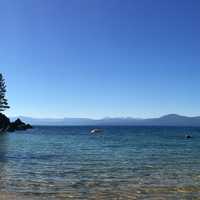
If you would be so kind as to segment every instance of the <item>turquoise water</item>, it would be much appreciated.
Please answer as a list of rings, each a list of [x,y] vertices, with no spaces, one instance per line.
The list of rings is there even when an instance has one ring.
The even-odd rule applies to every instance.
[[[32,199],[121,199],[198,199],[200,196],[200,128],[148,127],[104,127],[104,133],[97,135],[92,135],[89,133],[92,127],[35,127],[34,129],[23,132],[19,132],[0,135],[0,192],[13,193],[19,194]],[[185,139],[185,134],[192,133],[193,139]]]

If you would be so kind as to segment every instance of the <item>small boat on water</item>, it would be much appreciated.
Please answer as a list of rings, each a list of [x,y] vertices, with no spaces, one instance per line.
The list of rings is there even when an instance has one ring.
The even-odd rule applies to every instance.
[[[104,132],[102,131],[104,130],[100,129],[95,128],[97,129],[93,129],[89,132],[92,134]]]
[[[190,135],[185,135],[185,138],[188,139],[192,138],[192,136]]]

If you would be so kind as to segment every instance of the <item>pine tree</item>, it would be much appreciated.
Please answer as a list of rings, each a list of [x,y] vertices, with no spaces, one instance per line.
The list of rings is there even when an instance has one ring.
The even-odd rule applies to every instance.
[[[2,74],[0,72],[0,112],[4,111],[9,108],[10,108],[8,104],[8,102],[5,96],[6,92],[6,86],[5,81]]]

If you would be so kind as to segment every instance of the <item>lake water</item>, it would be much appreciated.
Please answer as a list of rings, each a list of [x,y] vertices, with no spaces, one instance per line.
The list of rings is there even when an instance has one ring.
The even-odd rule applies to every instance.
[[[0,135],[0,194],[15,195],[21,199],[86,199],[97,200],[106,199],[110,200],[115,199],[153,199],[198,199],[200,196],[200,128],[150,127],[103,127],[104,132],[98,135],[91,135],[90,130],[94,127],[36,127],[32,130],[5,134]],[[185,139],[185,134],[192,134],[193,139]]]

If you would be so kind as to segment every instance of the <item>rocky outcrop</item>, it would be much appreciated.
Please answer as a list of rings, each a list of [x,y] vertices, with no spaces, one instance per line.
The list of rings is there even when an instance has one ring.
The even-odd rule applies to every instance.
[[[4,114],[0,113],[0,132],[4,132],[7,131],[8,127],[10,126],[10,122],[9,118],[7,118]]]
[[[11,122],[10,123],[10,119],[4,115],[5,114],[0,113],[0,132],[5,132],[9,131],[7,132],[21,131],[29,129],[33,128],[32,127],[30,124],[26,124],[19,119],[15,120],[17,121]]]
[[[17,131],[21,131],[29,129],[32,129],[32,126],[30,124],[26,124],[23,122],[18,118],[17,120],[11,123],[10,124],[8,130],[10,132]]]

